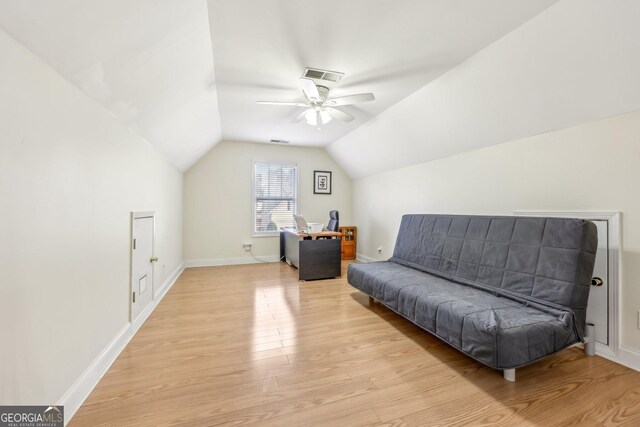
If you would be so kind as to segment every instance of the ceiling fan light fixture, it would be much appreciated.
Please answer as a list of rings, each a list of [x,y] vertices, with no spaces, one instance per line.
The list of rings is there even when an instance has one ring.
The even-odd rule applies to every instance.
[[[318,115],[316,110],[314,109],[309,109],[305,114],[305,119],[308,125],[315,126],[318,124]]]
[[[311,108],[306,111],[304,115],[307,124],[315,127],[321,124],[326,124],[333,119],[328,112],[323,109],[317,108]]]
[[[324,124],[328,123],[332,118],[327,111],[323,110],[320,110],[318,114],[320,117],[321,123]]]
[[[345,122],[350,122],[355,119],[352,115],[333,107],[351,105],[375,100],[373,93],[363,93],[343,96],[336,98],[329,98],[330,88],[322,85],[318,85],[310,78],[314,73],[309,74],[305,73],[305,77],[299,78],[299,84],[305,98],[305,102],[257,101],[261,104],[280,105],[286,106],[307,107],[293,118],[292,122],[297,123],[304,121],[309,125],[316,127],[320,130],[320,126],[328,123],[333,119]]]

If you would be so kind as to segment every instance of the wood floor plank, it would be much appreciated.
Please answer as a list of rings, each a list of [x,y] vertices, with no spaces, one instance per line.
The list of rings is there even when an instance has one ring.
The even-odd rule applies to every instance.
[[[187,269],[100,382],[71,421],[70,426],[227,425],[292,426],[346,426],[501,425],[533,426],[576,425],[587,426],[640,425],[640,374],[599,357],[587,358],[579,349],[569,349],[518,370],[516,384],[504,381],[500,372],[481,365],[377,303],[369,306],[367,297],[346,284],[345,262],[341,279],[299,282],[296,270],[283,263],[264,264]]]

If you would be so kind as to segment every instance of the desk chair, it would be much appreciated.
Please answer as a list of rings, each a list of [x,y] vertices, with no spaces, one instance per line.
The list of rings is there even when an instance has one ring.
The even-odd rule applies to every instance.
[[[336,232],[339,231],[339,213],[337,210],[333,210],[329,212],[330,219],[327,226],[327,230]]]
[[[330,219],[327,226],[327,231],[331,231],[338,232],[339,230],[339,213],[337,210],[333,210],[329,212]],[[333,237],[327,237],[321,236],[320,239],[330,239]]]

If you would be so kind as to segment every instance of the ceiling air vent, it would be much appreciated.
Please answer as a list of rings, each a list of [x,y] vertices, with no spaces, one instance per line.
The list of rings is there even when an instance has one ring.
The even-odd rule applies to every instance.
[[[339,82],[344,75],[344,73],[332,71],[318,69],[312,68],[307,67],[304,72],[302,77],[307,78],[319,80],[328,81],[336,83]]]
[[[275,139],[271,139],[270,141],[271,143],[280,144],[289,144],[290,142],[291,141]]]

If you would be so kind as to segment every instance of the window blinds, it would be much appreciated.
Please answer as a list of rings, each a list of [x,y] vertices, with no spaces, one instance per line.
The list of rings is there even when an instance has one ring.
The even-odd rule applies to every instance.
[[[293,216],[297,211],[297,165],[283,164],[255,162],[254,167],[254,233],[276,232],[283,227],[292,227],[294,223]]]

